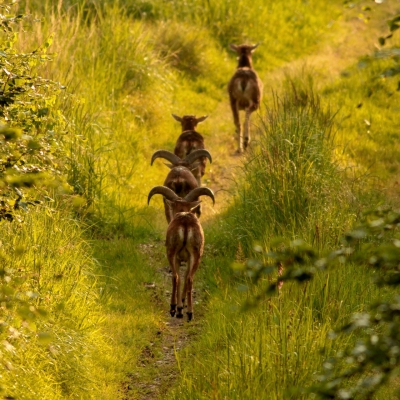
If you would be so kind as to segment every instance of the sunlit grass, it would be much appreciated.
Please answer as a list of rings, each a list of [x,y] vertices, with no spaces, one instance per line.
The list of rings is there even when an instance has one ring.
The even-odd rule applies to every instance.
[[[233,240],[238,239],[241,243],[246,255],[250,254],[255,241],[267,246],[273,236],[300,237],[320,248],[334,245],[344,227],[351,221],[348,216],[355,212],[351,207],[351,202],[354,197],[338,164],[333,157],[335,142],[334,114],[320,104],[320,98],[310,89],[303,91],[292,82],[293,87],[281,97],[276,96],[274,105],[266,111],[259,124],[257,139],[253,144],[244,162],[242,179],[238,186],[238,195],[231,213]]]
[[[88,243],[83,239],[80,227],[68,213],[48,209],[34,208],[26,213],[22,213],[23,223],[15,221],[11,224],[3,221],[1,225],[2,239],[2,265],[11,285],[15,290],[14,297],[17,307],[11,309],[3,308],[1,338],[9,343],[9,353],[3,355],[2,362],[9,366],[2,372],[2,385],[5,395],[31,399],[56,398],[95,391],[96,385],[88,385],[89,381],[95,380],[92,369],[94,354],[103,341],[95,328],[102,318],[99,305],[99,296],[94,273],[95,267]],[[18,306],[18,300],[27,300],[30,308]]]
[[[155,259],[147,259],[138,245],[155,238],[162,240],[166,224],[162,216],[162,203],[159,198],[147,208],[147,195],[150,188],[163,182],[168,168],[160,163],[148,165],[152,152],[162,147],[171,151],[181,128],[169,114],[209,114],[209,119],[199,126],[215,161],[208,166],[204,181],[216,191],[217,210],[225,209],[232,200],[232,180],[239,181],[238,160],[231,157],[235,146],[234,131],[226,95],[226,83],[236,64],[235,55],[226,48],[230,42],[261,42],[253,61],[266,85],[265,102],[271,106],[275,89],[283,87],[281,78],[276,78],[276,69],[339,42],[351,23],[343,27],[339,19],[343,2],[297,1],[276,2],[253,1],[187,2],[131,1],[121,2],[81,2],[79,7],[67,2],[27,2],[27,8],[43,17],[41,23],[33,23],[29,31],[20,33],[21,47],[32,49],[52,34],[54,59],[42,72],[44,76],[63,82],[78,102],[72,104],[70,97],[60,101],[60,106],[71,122],[70,129],[82,135],[82,142],[76,142],[69,148],[71,160],[70,181],[77,192],[91,200],[85,215],[90,216],[98,242],[93,245],[98,264],[94,266],[91,253],[75,247],[98,277],[99,285],[94,293],[87,287],[90,303],[79,303],[80,295],[68,284],[56,290],[51,287],[53,269],[44,273],[44,289],[72,297],[64,312],[80,327],[75,331],[54,326],[54,335],[60,345],[59,362],[63,364],[55,375],[41,346],[33,345],[20,361],[25,365],[7,373],[6,385],[11,386],[22,369],[19,391],[24,386],[39,398],[67,396],[89,397],[89,387],[94,398],[114,399],[125,396],[123,382],[141,375],[143,380],[150,379],[155,369],[139,368],[142,351],[162,329],[165,316],[143,284],[158,281],[157,269],[165,263],[163,251],[157,250]],[[280,297],[265,302],[257,309],[242,314],[240,308],[247,296],[256,294],[260,288],[240,293],[230,267],[232,260],[239,257],[238,241],[224,231],[233,225],[220,216],[212,226],[213,211],[206,202],[204,217],[207,243],[204,262],[196,278],[204,284],[207,300],[200,306],[207,311],[199,340],[178,356],[181,376],[170,397],[199,398],[285,398],[293,386],[302,386],[312,381],[324,358],[338,349],[326,337],[327,332],[380,293],[371,284],[371,273],[342,269],[319,277],[307,287],[285,285]],[[335,162],[344,167],[350,158],[356,169],[364,174],[371,164],[380,166],[373,171],[387,178],[397,169],[396,114],[385,105],[389,90],[396,100],[395,82],[375,77],[388,61],[375,61],[362,68],[352,65],[341,79],[332,74],[348,63],[331,51],[314,57],[326,57],[325,71],[312,70],[324,80],[316,85],[316,90],[322,89],[322,105],[339,112],[335,122],[336,142],[310,141],[307,132],[331,131],[322,121],[319,112],[286,111],[274,120],[268,110],[261,110],[261,125],[255,114],[252,121],[261,127],[260,143],[275,134],[275,146],[282,150],[270,163],[260,163],[254,169],[255,174],[261,174],[266,195],[260,202],[265,211],[262,222],[240,214],[236,222],[245,234],[247,251],[255,240],[267,242],[275,234],[291,236],[302,234],[322,247],[336,242],[338,234],[355,215],[344,215],[353,198],[346,202],[348,190],[341,190]],[[290,145],[280,147],[285,140],[293,140],[286,128],[302,131],[300,147],[313,145],[316,159],[303,164],[305,152],[297,154],[302,174],[298,181],[288,179],[292,169]],[[57,236],[47,237],[48,222],[36,221],[30,228],[42,253],[65,242]],[[273,208],[272,179],[286,195],[295,182],[300,203],[284,202]],[[58,228],[73,239],[83,229],[71,221],[71,231],[57,220]],[[72,260],[57,255],[56,271],[63,271]],[[30,237],[16,235],[3,241],[33,242]],[[241,200],[251,184],[258,185],[257,177],[240,188]],[[356,4],[353,15],[361,25],[361,5]],[[233,212],[247,212],[255,203],[257,192],[252,202]],[[297,65],[290,71],[306,85]],[[279,173],[274,176],[266,174],[273,165]],[[140,389],[133,388],[130,394],[140,396]],[[353,47],[365,46],[362,38]],[[312,167],[317,160],[321,169]],[[374,93],[367,97],[370,85]],[[163,352],[157,348],[155,357]]]
[[[263,284],[248,291],[238,290],[247,281],[218,280],[219,270],[227,261],[220,259],[215,263],[210,257],[204,261],[203,273],[214,277],[216,286],[210,286],[210,298],[201,337],[188,349],[178,354],[178,361],[182,366],[181,375],[177,385],[168,398],[201,399],[214,398],[253,399],[309,398],[310,394],[301,392],[316,382],[318,372],[324,360],[338,351],[337,342],[330,339],[328,334],[333,328],[345,323],[352,313],[361,311],[365,305],[377,298],[389,295],[373,285],[373,273],[364,267],[361,272],[348,265],[326,274],[317,275],[314,281],[307,285],[290,284],[284,285],[279,295],[263,301],[256,309],[242,310],[243,305],[248,298],[252,298],[262,291]],[[356,338],[343,336],[340,341],[341,348]]]

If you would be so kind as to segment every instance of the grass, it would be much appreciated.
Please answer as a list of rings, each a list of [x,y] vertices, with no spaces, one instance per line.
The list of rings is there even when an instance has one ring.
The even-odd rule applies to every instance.
[[[95,267],[89,246],[82,236],[81,229],[68,213],[60,211],[53,212],[38,208],[22,216],[25,223],[2,223],[2,264],[6,275],[2,277],[13,289],[14,306],[7,307],[3,302],[1,336],[6,349],[1,359],[5,368],[2,373],[2,395],[7,396],[34,399],[81,395],[91,390],[87,383],[94,378],[92,367],[98,347],[104,341],[95,328],[102,319],[99,304],[99,294],[96,288]]]
[[[100,357],[97,370],[101,373],[101,399],[125,398],[129,395],[135,398],[141,395],[146,388],[136,384],[134,377],[141,376],[141,380],[145,381],[147,375],[152,373],[142,367],[155,357],[159,359],[161,352],[160,343],[166,325],[162,322],[163,311],[158,300],[162,295],[160,275],[156,272],[156,268],[142,268],[150,262],[143,255],[139,255],[138,244],[124,238],[105,241],[97,240],[94,244],[95,256],[102,265],[99,279],[103,295],[103,313],[107,318],[102,325],[101,332],[105,337],[109,347],[104,350],[108,358]],[[152,352],[145,352],[147,348],[152,348]],[[154,255],[153,260],[158,258]]]
[[[198,306],[200,319],[181,331],[196,338],[184,349],[175,352],[179,370],[177,382],[165,384],[168,398],[298,398],[292,387],[308,386],[324,359],[353,338],[343,338],[340,344],[328,340],[325,333],[376,297],[389,295],[372,285],[373,272],[344,267],[320,277],[307,286],[285,285],[280,296],[262,303],[259,308],[244,313],[239,309],[248,297],[257,294],[264,286],[238,291],[237,286],[248,283],[243,277],[232,274],[231,261],[242,261],[250,252],[253,240],[260,240],[266,246],[273,235],[302,236],[324,248],[336,243],[339,233],[356,218],[360,205],[350,195],[353,184],[344,178],[342,170],[351,163],[358,181],[369,171],[387,183],[397,172],[394,110],[395,99],[387,109],[387,91],[394,92],[391,98],[396,99],[395,82],[377,77],[394,60],[373,57],[360,69],[355,62],[382,24],[372,21],[369,33],[358,29],[366,14],[360,1],[351,9],[342,9],[342,2],[297,1],[265,3],[236,1],[205,2],[198,0],[187,2],[126,1],[122,2],[29,2],[19,4],[43,20],[18,34],[20,50],[35,48],[53,34],[54,61],[41,70],[42,75],[66,83],[70,96],[59,100],[59,106],[70,122],[70,129],[83,137],[69,146],[69,179],[76,192],[90,201],[83,213],[95,225],[89,234],[91,250],[82,238],[82,228],[62,208],[53,217],[34,212],[25,233],[11,230],[1,241],[8,252],[17,242],[30,244],[27,265],[35,269],[36,250],[49,267],[41,271],[40,296],[64,296],[67,300],[56,324],[43,321],[40,332],[50,332],[53,341],[44,345],[46,336],[33,335],[7,339],[14,347],[20,341],[25,354],[10,359],[14,368],[3,373],[6,392],[24,398],[144,398],[159,370],[156,361],[164,360],[163,337],[167,337],[166,318],[167,302],[158,269],[164,265],[162,201],[155,201],[152,207],[145,206],[148,190],[163,181],[167,170],[160,165],[149,166],[150,155],[159,148],[172,149],[180,127],[169,114],[210,115],[199,128],[214,159],[204,178],[217,193],[217,218],[205,203],[206,256],[194,282],[204,296]],[[240,179],[240,160],[229,157],[235,147],[231,118],[226,99],[226,83],[236,64],[227,47],[230,42],[262,42],[254,56],[255,65],[266,85],[266,107],[261,112],[257,142],[243,168],[250,182],[243,185]],[[315,57],[319,59],[311,73],[315,76],[313,94],[301,105],[279,90],[276,98],[270,94],[273,87],[286,89],[282,70],[288,68],[297,88],[309,83],[299,71]],[[338,60],[331,50],[341,47],[349,36],[353,42],[351,54]],[[234,207],[229,208],[233,180],[240,182]],[[55,282],[52,276],[71,267],[74,274]],[[47,306],[52,316],[64,302],[54,300]],[[258,176],[262,176],[264,198],[259,199]],[[372,168],[372,150],[382,155]],[[317,67],[324,56],[329,67]],[[260,155],[264,150],[271,154],[267,160]],[[369,134],[364,119],[372,123]],[[272,189],[282,194],[274,199]],[[13,333],[3,329],[3,337]],[[394,7],[384,4],[386,12]],[[155,250],[145,246],[156,243]]]
[[[397,80],[385,76],[396,64],[393,53],[399,45],[399,41],[395,39],[387,49],[378,50],[373,53],[362,58],[355,64],[344,70],[341,78],[335,84],[329,85],[323,90],[323,94],[333,102],[341,104],[339,119],[341,123],[340,143],[346,147],[351,158],[363,160],[364,171],[369,169],[386,180],[391,176],[395,176],[398,170],[398,155],[399,149],[395,137],[395,127],[394,116],[398,109],[397,105],[399,94],[397,87]]]
[[[354,197],[334,157],[334,114],[328,109],[324,109],[318,97],[312,90],[302,91],[292,82],[293,87],[280,98],[275,96],[275,105],[268,108],[259,123],[257,140],[253,145],[244,162],[242,180],[238,186],[238,195],[232,210],[233,240],[238,239],[248,257],[256,239],[268,248],[269,240],[275,236],[288,236],[301,237],[319,248],[334,246],[342,229],[349,223],[348,216],[354,209],[351,201]]]
[[[252,399],[309,398],[310,394],[302,391],[316,381],[316,376],[324,360],[338,351],[337,342],[330,340],[328,334],[333,327],[345,323],[352,313],[363,310],[363,305],[381,296],[388,296],[388,293],[380,292],[372,282],[373,276],[370,270],[356,271],[350,266],[345,266],[328,274],[319,275],[311,284],[303,286],[296,284],[284,285],[279,296],[264,301],[255,309],[243,312],[242,306],[249,297],[254,297],[262,290],[262,286],[245,291],[237,290],[242,280],[220,280],[212,292],[207,308],[209,312],[205,315],[201,337],[188,348],[178,355],[178,363],[183,366],[177,385],[170,393],[168,398],[202,399],[213,398]],[[217,273],[210,258],[205,260],[203,267],[209,276]],[[355,341],[354,337],[342,336],[340,342],[341,348]],[[223,270],[223,263],[229,264],[226,259],[218,266]],[[361,279],[353,279],[356,274]]]

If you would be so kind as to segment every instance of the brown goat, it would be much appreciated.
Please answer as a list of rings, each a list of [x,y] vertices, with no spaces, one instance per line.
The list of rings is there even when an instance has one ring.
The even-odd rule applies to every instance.
[[[196,271],[199,265],[204,248],[204,234],[200,223],[193,210],[199,205],[201,201],[196,199],[202,195],[208,195],[215,204],[214,194],[210,189],[205,187],[197,188],[192,191],[183,199],[177,195],[170,189],[164,186],[157,186],[152,188],[148,196],[148,204],[153,195],[160,194],[164,196],[173,216],[166,233],[166,246],[167,256],[172,272],[172,289],[170,315],[179,318],[183,317],[182,312],[184,305],[186,294],[188,299],[187,308],[188,321],[191,321],[193,317],[193,304],[192,300],[193,278]],[[186,270],[183,290],[180,296],[180,283],[179,268],[182,262],[186,262]]]
[[[231,49],[238,53],[238,66],[228,85],[228,89],[233,117],[236,128],[236,132],[239,136],[239,142],[238,153],[242,153],[247,147],[250,141],[250,117],[251,113],[258,109],[260,105],[262,97],[263,85],[252,65],[252,53],[259,45],[236,45],[230,44]],[[240,110],[245,110],[244,135],[244,141],[239,115]]]
[[[212,162],[211,154],[206,150],[202,149],[200,150],[195,150],[183,159],[183,160],[174,154],[166,150],[159,150],[154,153],[151,160],[151,166],[157,158],[163,158],[171,162],[171,164],[165,164],[171,169],[164,182],[164,185],[174,191],[179,197],[183,198],[192,190],[200,186],[198,182],[191,171],[197,168],[198,164],[196,162],[199,158],[206,157]],[[164,205],[166,218],[168,223],[171,221],[172,217],[171,212],[164,199]],[[201,214],[201,206],[199,205],[195,211],[199,218]]]
[[[182,129],[182,133],[179,137],[175,145],[174,154],[183,159],[188,155],[194,151],[200,149],[205,149],[204,140],[203,136],[198,132],[196,130],[198,123],[203,122],[208,116],[199,117],[199,118],[193,115],[184,115],[182,118],[172,113],[172,115],[177,121],[181,123]],[[192,171],[201,187],[201,179],[205,172],[206,163],[206,159],[207,158],[203,157],[200,162],[199,167]]]

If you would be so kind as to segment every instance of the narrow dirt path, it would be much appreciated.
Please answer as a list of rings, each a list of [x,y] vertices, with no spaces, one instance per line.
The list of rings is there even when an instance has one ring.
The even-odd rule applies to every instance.
[[[179,374],[179,366],[177,362],[177,354],[186,347],[191,340],[199,331],[199,322],[202,317],[202,307],[195,307],[195,319],[189,324],[183,319],[174,318],[169,315],[169,307],[171,291],[171,274],[166,264],[165,249],[163,241],[154,241],[153,243],[137,245],[147,265],[157,265],[156,271],[159,278],[158,283],[149,282],[145,284],[148,290],[153,291],[154,301],[161,310],[165,318],[157,335],[149,345],[143,348],[139,361],[138,370],[142,368],[147,370],[145,374],[136,373],[128,376],[122,384],[122,392],[126,400],[138,399],[147,400],[161,398],[170,388]],[[204,291],[200,283],[196,281],[196,287],[194,291],[194,301],[195,305],[205,300]],[[185,267],[181,267],[181,276],[184,272]],[[133,396],[132,393],[139,393]],[[135,391],[131,391],[135,386]]]

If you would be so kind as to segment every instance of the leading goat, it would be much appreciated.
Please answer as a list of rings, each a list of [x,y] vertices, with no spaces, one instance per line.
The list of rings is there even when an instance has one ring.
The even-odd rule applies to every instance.
[[[252,53],[259,45],[238,45],[230,44],[231,49],[238,53],[238,64],[237,69],[230,81],[228,85],[228,89],[234,122],[239,139],[238,153],[242,153],[247,147],[250,141],[250,117],[251,113],[258,109],[260,105],[262,97],[263,85],[252,65]],[[244,140],[239,115],[239,110],[245,110],[244,135]]]

